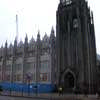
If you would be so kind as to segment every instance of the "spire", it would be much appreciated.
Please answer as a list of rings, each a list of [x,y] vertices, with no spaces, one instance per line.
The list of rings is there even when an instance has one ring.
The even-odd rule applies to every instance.
[[[32,37],[34,36],[32,36],[29,42],[30,45],[34,45],[35,41],[36,40]]]
[[[46,32],[45,33],[45,34],[43,38],[43,42],[47,42],[48,40],[48,36]]]
[[[40,31],[38,29],[37,40],[40,40]]]
[[[54,38],[55,36],[55,34],[53,26],[52,27],[50,37],[50,38]]]
[[[17,36],[14,41],[14,47],[17,47]]]
[[[27,34],[26,32],[25,43],[26,45],[28,43],[28,39]]]
[[[12,43],[10,43],[9,48],[12,48],[13,47]]]
[[[7,48],[7,41],[6,39],[5,48]]]
[[[51,33],[54,34],[54,29],[52,25]]]
[[[2,49],[3,47],[3,43],[1,47]]]
[[[7,39],[5,43],[5,48],[4,55],[6,58],[7,54]]]
[[[18,42],[18,15],[16,13],[16,38]]]
[[[21,38],[19,44],[18,42],[18,47],[21,47],[22,49],[23,45],[24,47],[23,42]]]
[[[13,51],[14,57],[16,55],[17,45],[17,36],[14,41],[14,46]]]

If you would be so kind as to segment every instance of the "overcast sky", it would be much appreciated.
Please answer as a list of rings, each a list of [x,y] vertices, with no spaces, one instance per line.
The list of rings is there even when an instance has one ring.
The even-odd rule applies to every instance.
[[[14,42],[14,41],[16,34],[16,14],[18,14],[19,32],[18,39],[19,41],[22,40],[24,41],[24,38],[26,34],[27,33],[29,40],[30,40],[32,36],[36,39],[36,37],[39,29],[40,30],[41,38],[42,38],[45,33],[45,32],[49,35],[51,31],[51,27],[53,26],[55,30],[56,24],[56,12],[59,1],[60,0],[0,0],[0,48],[3,43],[3,46],[6,40],[7,40],[9,44]],[[100,0],[88,0],[89,4],[91,8],[92,11],[93,9],[94,17],[95,26],[96,42],[97,52],[100,54],[100,20]]]

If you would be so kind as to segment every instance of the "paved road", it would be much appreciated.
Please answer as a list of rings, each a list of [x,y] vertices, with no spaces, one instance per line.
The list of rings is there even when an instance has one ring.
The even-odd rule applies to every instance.
[[[43,100],[45,99],[38,98],[34,98],[22,97],[16,97],[4,96],[0,96],[0,100]]]
[[[76,95],[72,96],[74,95],[69,95],[59,96],[61,97],[57,96],[53,96],[53,95],[50,97],[40,97],[42,96],[34,97],[23,97],[9,96],[0,96],[0,100],[96,100],[100,100],[100,98],[98,99],[97,99],[95,95],[91,95],[87,97],[85,97],[82,95],[74,96]]]

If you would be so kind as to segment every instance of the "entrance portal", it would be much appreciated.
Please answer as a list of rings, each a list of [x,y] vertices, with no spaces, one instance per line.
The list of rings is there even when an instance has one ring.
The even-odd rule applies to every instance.
[[[73,74],[69,72],[66,74],[65,73],[64,80],[64,86],[66,89],[70,89],[74,88],[74,80],[75,82]]]

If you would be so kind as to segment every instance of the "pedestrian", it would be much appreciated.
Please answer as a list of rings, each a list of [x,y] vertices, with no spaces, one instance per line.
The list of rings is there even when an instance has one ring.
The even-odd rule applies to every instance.
[[[59,87],[58,92],[59,92],[59,96],[62,95],[63,95],[63,91],[62,87]]]

